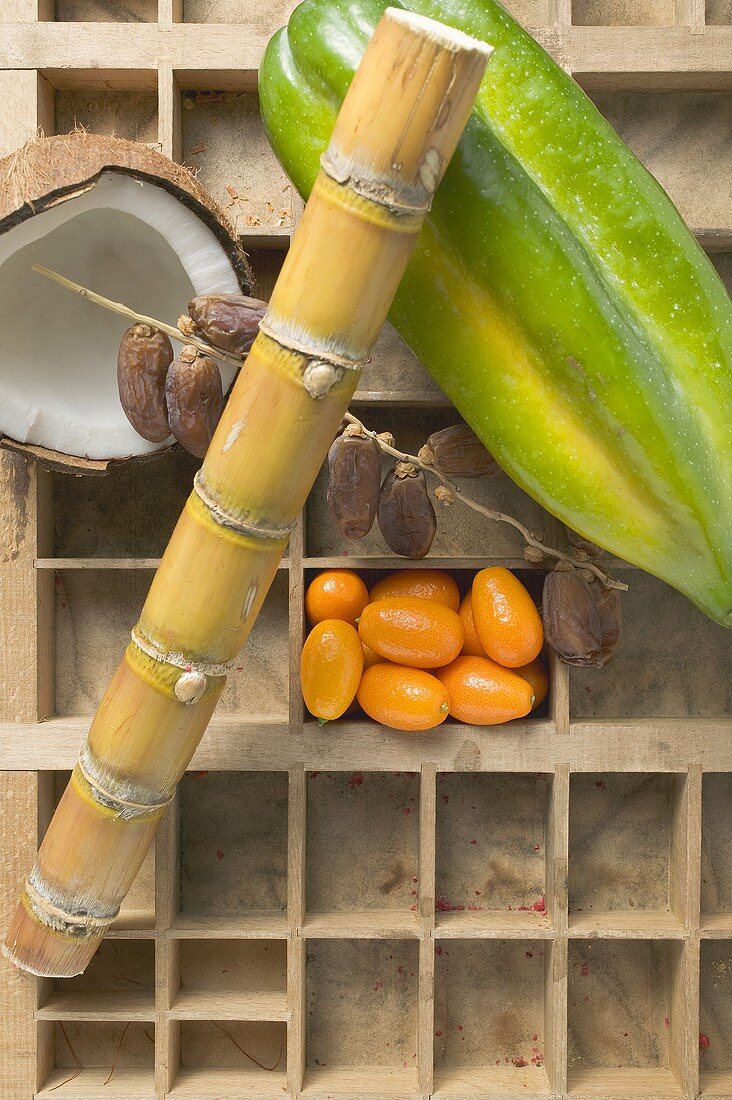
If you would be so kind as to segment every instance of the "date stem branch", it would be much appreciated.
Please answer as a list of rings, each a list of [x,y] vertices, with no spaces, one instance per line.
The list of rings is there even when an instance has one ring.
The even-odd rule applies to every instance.
[[[628,591],[628,585],[612,578],[591,561],[578,561],[566,553],[547,545],[537,538],[517,519],[501,512],[487,508],[468,496],[453,482],[432,465],[423,461],[420,457],[402,452],[389,444],[376,432],[369,429],[354,415],[347,411],[345,419],[369,437],[375,440],[382,451],[403,462],[410,463],[433,476],[460,501],[489,520],[509,524],[521,533],[527,545],[543,555],[563,562],[572,567],[592,572],[605,587]],[[241,358],[226,352],[193,335],[182,332],[179,328],[138,313],[122,303],[115,302],[81,285],[50,269],[38,264],[33,264],[31,269],[95,304],[135,321],[159,330],[183,344],[191,344],[213,358],[240,368],[242,363]]]
[[[365,435],[375,441],[383,452],[401,461],[432,475],[458,500],[491,521],[509,524],[520,532],[528,546],[532,547],[543,556],[554,558],[580,570],[587,570],[594,574],[605,587],[628,591],[628,585],[611,577],[596,565],[589,560],[578,561],[568,554],[547,545],[530,532],[521,522],[509,515],[486,507],[468,496],[451,480],[432,464],[423,461],[419,456],[406,453],[389,444],[380,434],[369,429],[353,413],[347,412],[344,417],[348,423],[356,427]]]

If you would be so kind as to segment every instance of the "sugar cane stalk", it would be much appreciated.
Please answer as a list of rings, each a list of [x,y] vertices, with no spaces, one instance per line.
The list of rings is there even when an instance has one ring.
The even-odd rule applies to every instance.
[[[130,645],[104,697],[25,886],[2,951],[21,968],[40,975],[71,976],[85,969],[136,875],[168,803],[210,719],[225,682],[227,669],[247,638],[272,581],[286,542],[357,384],[360,369],[384,321],[431,200],[464,127],[490,51],[485,44],[411,13],[389,9],[379,24],[344,103],[315,187],[275,288],[261,330],[239,376],[189,498],[154,579]]]

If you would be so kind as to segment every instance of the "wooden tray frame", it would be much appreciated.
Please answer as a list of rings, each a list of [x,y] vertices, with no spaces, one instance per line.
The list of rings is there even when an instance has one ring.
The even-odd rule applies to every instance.
[[[366,721],[351,720],[322,729],[304,717],[297,686],[306,571],[345,562],[340,552],[309,554],[306,511],[294,533],[283,569],[287,587],[289,627],[287,712],[261,717],[236,708],[217,715],[191,765],[194,774],[286,773],[286,893],[280,909],[192,915],[181,909],[180,797],[164,822],[143,881],[108,938],[130,952],[132,973],[143,974],[142,988],[105,988],[104,956],[97,990],[23,978],[4,965],[1,971],[0,1090],[7,1100],[60,1097],[274,1096],[439,1098],[543,1096],[581,1098],[732,1096],[732,1039],[700,1077],[699,1034],[712,974],[725,974],[727,948],[732,953],[732,885],[726,865],[732,792],[732,719],[718,700],[671,715],[574,717],[571,713],[568,668],[554,662],[550,707],[545,716],[492,732],[447,725],[429,737],[399,737]],[[154,141],[145,96],[157,100],[157,142],[167,156],[184,159],[186,98],[214,90],[256,96],[257,68],[270,33],[286,16],[289,4],[242,0],[236,25],[186,23],[181,0],[131,0],[151,21],[132,25],[114,21],[116,7],[93,0],[64,0],[68,22],[56,22],[51,0],[0,0],[0,154],[91,102],[91,126],[109,130],[124,115],[135,136]],[[89,723],[86,714],[57,716],[57,578],[150,571],[157,557],[61,555],[56,549],[55,475],[18,456],[0,453],[3,529],[0,561],[0,748],[3,836],[1,915],[4,925],[57,798],[58,773],[70,768]],[[574,23],[571,0],[517,0],[516,9],[544,45],[591,92],[711,93],[725,106],[732,83],[732,10],[727,0],[597,1],[575,0]],[[378,788],[378,773],[417,774],[419,809],[415,835],[418,885],[413,907],[308,910],[306,884],[310,772],[364,776]],[[449,775],[546,776],[542,869],[546,910],[443,911],[436,876],[441,781]],[[512,943],[539,944],[545,957],[536,1004],[545,1040],[540,1065],[459,1066],[441,1063],[441,1003],[435,1001],[437,947],[483,943],[488,958]],[[593,780],[602,791],[613,776],[659,776],[668,787],[667,899],[659,908],[569,910],[572,879],[571,805],[581,807]],[[316,1066],[309,1062],[308,952],[359,950],[358,943],[415,945],[414,1064],[375,1065],[365,1026],[350,1063]],[[634,1067],[623,1069],[578,1061],[567,1026],[581,1023],[574,998],[578,974],[615,945],[628,983],[624,995],[636,1011],[631,972],[648,944],[662,945],[647,974],[667,957],[668,1038],[665,1065],[643,1067],[643,1055],[633,1048]],[[365,417],[416,406],[436,415],[447,404],[392,333],[388,333],[356,399]],[[259,217],[243,229],[263,297],[268,293],[299,213],[295,200],[281,213],[282,178],[272,161],[248,180]],[[181,1051],[211,1019],[254,1028],[268,1051],[286,1027],[286,1061],[271,1075],[236,1062],[180,1071]],[[228,942],[233,958],[285,943],[286,974],[263,978],[264,989],[180,988],[181,980]],[[103,1084],[119,1034],[126,1022],[141,1031],[154,1026],[154,1048],[141,1067],[120,1065],[108,1085]],[[85,1048],[102,1054],[78,1079],[54,1090],[73,1070],[56,1068],[60,1023],[79,1028]],[[702,245],[730,272],[732,217],[706,217],[703,196],[693,227]],[[321,999],[334,1028],[369,1008],[346,977]],[[517,553],[461,554],[458,545],[424,563],[466,570],[497,561],[529,569]],[[371,549],[347,564],[370,571],[392,568],[395,560]],[[643,26],[601,25],[635,9]],[[281,650],[283,637],[264,635],[263,649]],[[677,181],[681,205],[687,185],[680,156]],[[710,654],[719,637],[710,626],[702,641]],[[596,1009],[601,1052],[605,1009]],[[110,22],[87,22],[97,8]],[[561,527],[546,517],[551,535],[561,537]],[[476,974],[473,991],[479,996],[485,976]],[[88,631],[105,629],[90,613]],[[111,110],[109,96],[130,96]],[[498,997],[511,993],[505,973]],[[725,157],[713,143],[712,160]]]

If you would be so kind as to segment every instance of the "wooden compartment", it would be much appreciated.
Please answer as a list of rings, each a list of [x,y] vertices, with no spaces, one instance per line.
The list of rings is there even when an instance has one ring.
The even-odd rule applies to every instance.
[[[291,230],[298,201],[292,186],[276,159],[268,143],[262,126],[256,89],[240,86],[240,75],[221,73],[219,78],[226,91],[210,91],[192,87],[185,74],[181,74],[182,108],[180,115],[182,131],[182,156],[184,163],[194,168],[200,181],[223,206],[239,233],[277,233],[284,235]]]
[[[533,929],[550,927],[546,912],[546,850],[545,835],[550,777],[543,775],[456,773],[439,774],[437,787],[436,877],[436,936],[474,935],[511,927],[530,935]]]
[[[623,599],[623,629],[622,640],[608,672],[574,668],[570,670],[572,716],[579,718],[631,718],[641,716],[660,718],[690,716],[721,717],[729,713],[732,705],[732,687],[727,671],[732,661],[732,638],[729,631],[713,623],[677,592],[650,575],[635,570],[622,573],[631,590]],[[651,638],[649,627],[653,623]]]
[[[53,1100],[60,1095],[72,1096],[77,1100],[94,1100],[98,1097],[123,1097],[127,1100],[152,1100],[155,1096],[154,1061],[155,1043],[155,1024],[133,1021],[82,1022],[67,1020],[63,1022],[40,1024],[48,1064],[42,1075],[39,1089],[35,1094],[36,1100]]]
[[[286,990],[286,941],[254,939],[224,941],[200,938],[180,941],[178,963],[180,986],[173,998],[171,1013],[174,1019],[193,1020],[285,1021],[288,1017]]]
[[[523,539],[512,526],[484,519],[465,507],[455,504],[448,508],[436,502],[437,533],[428,557],[454,559],[457,566],[462,558],[476,564],[486,559],[513,560],[516,564],[523,565]],[[324,466],[308,499],[306,525],[308,558],[340,559],[337,564],[348,566],[348,558],[369,559],[387,558],[392,569],[415,564],[394,556],[387,548],[377,523],[363,540],[350,540],[342,536],[331,514],[327,501],[327,470]],[[452,410],[406,410],[385,408],[359,409],[358,413],[369,430],[393,432],[398,450],[415,455],[433,432],[459,422],[461,418]],[[515,516],[531,529],[544,531],[548,541],[556,529],[556,522],[502,472],[494,477],[472,479],[464,484],[471,497],[480,503]],[[383,473],[394,465],[394,460],[384,457]],[[431,493],[439,482],[428,476],[428,485]],[[429,559],[423,559],[423,565],[430,565]]]
[[[256,917],[277,927],[278,917],[286,909],[287,865],[287,775],[279,772],[187,772],[180,786],[180,928],[190,924],[212,930],[222,917],[229,925],[246,924],[246,917]]]
[[[151,570],[117,569],[69,569],[56,573],[56,712],[61,715],[92,715],[129,641],[130,632],[136,623],[153,575]],[[288,705],[287,661],[286,642],[288,626],[287,581],[282,572],[275,580],[270,596],[246,645],[231,670],[219,707],[221,713],[245,714],[249,720],[261,715],[286,717]]]
[[[180,1053],[179,1065],[169,1093],[172,1097],[188,1097],[192,1100],[204,1097],[261,1098],[279,1097],[285,1093],[285,1070],[287,1055],[286,1027],[283,1023],[215,1021],[185,1021],[175,1028],[175,1041]]]
[[[662,1097],[683,1095],[677,1074],[679,1046],[682,1040],[681,1005],[679,1001],[683,948],[682,944],[661,940],[594,940],[569,944],[568,1014],[568,1081],[570,1094]]]
[[[195,23],[213,23],[233,25],[254,24],[261,35],[268,37],[279,27],[286,24],[290,14],[296,5],[297,0],[272,0],[265,5],[251,0],[182,0],[183,21]]]
[[[703,942],[701,946],[699,1041],[701,1092],[703,1096],[727,1097],[732,1091],[732,939]]]
[[[308,942],[306,1002],[307,1014],[307,1057],[303,1095],[352,1095],[383,1097],[413,1093],[417,1086],[417,1033],[418,945],[410,940],[321,940]]]
[[[706,0],[705,9],[706,21],[707,25],[717,25],[728,26],[732,25],[732,4],[731,0]]]
[[[572,0],[572,21],[575,25],[586,26],[674,26],[676,12],[674,0]]]
[[[434,1097],[441,1098],[510,1093],[520,1095],[551,1094],[545,1070],[545,982],[553,948],[546,941],[456,939],[436,946],[435,973],[434,1057],[435,1068]]]
[[[354,934],[359,927],[369,935],[378,930],[383,935],[398,929],[400,934],[417,934],[416,907],[418,877],[419,783],[416,773],[313,773],[308,776],[306,897],[307,911],[305,928],[308,935]],[[340,835],[340,842],[335,848],[332,842],[335,835]]]
[[[732,173],[732,152],[725,137],[732,108],[732,93],[725,91],[603,92],[593,90],[590,94],[597,107],[665,189],[688,224],[695,228],[718,227],[730,232],[732,219],[729,184]]]
[[[703,781],[701,884],[702,928],[722,930],[732,937],[732,830],[729,825],[732,820],[732,774],[728,773],[705,774]]]
[[[156,22],[158,17],[158,5],[157,0],[103,0],[55,0],[53,7],[53,17],[56,21],[89,22],[119,22],[123,23]]]
[[[154,88],[154,73],[152,90],[127,91],[121,90],[100,90],[97,84],[87,91],[78,88],[57,90],[54,97],[55,133],[62,134],[81,127],[93,133],[112,134],[118,137],[141,142],[158,143],[158,131],[157,94]]]
[[[572,935],[650,935],[665,927],[668,935],[681,935],[684,918],[682,902],[685,867],[683,852],[686,841],[685,778],[671,775],[614,773],[573,775],[570,788],[569,844],[569,928]]]
[[[125,940],[105,939],[100,946],[85,973],[75,978],[51,980],[45,997],[36,1015],[38,1019],[48,1020],[123,1021],[155,1021],[154,976],[155,968],[153,940]]]

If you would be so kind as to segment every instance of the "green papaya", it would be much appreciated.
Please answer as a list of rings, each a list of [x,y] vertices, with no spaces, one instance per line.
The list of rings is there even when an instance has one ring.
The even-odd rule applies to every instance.
[[[410,0],[404,5],[492,43],[494,51],[471,118],[436,199],[390,314],[394,325],[504,469],[525,491],[580,534],[676,586],[718,623],[732,626],[732,305],[720,279],[664,191],[619,138],[581,89],[495,0]],[[268,46],[260,74],[261,110],[273,148],[301,194],[308,196],[340,104],[368,40],[387,4],[384,0],[305,0]]]

